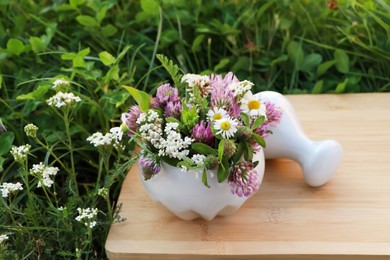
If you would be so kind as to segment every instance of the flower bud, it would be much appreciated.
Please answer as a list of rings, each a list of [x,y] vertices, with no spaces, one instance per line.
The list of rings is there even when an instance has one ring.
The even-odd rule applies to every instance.
[[[224,154],[227,158],[231,158],[235,153],[237,150],[237,148],[235,144],[232,140],[227,139],[226,141],[225,139],[224,148]]]
[[[242,139],[248,139],[252,136],[253,132],[249,127],[244,126],[239,128],[238,129],[238,137]]]
[[[24,130],[27,136],[28,136],[35,138],[36,136],[36,132],[37,134],[38,127],[33,124],[27,124],[24,128]]]
[[[219,162],[217,157],[213,155],[208,155],[204,161],[204,165],[206,169],[210,170],[214,170],[217,169]]]

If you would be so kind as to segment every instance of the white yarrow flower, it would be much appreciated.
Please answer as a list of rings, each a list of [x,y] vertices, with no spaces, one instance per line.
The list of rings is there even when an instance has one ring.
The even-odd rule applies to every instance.
[[[79,208],[77,209],[79,214],[75,219],[77,221],[83,223],[86,227],[91,228],[92,228],[97,225],[96,219],[98,211],[98,209],[96,208],[87,208],[83,209]]]
[[[233,83],[227,86],[233,92],[234,96],[241,96],[246,94],[251,89],[254,84],[251,82],[247,80],[245,80],[237,83]]]
[[[27,158],[29,152],[31,148],[31,145],[27,144],[26,145],[22,145],[17,147],[16,146],[12,147],[11,151],[10,152],[13,156],[15,160],[16,161],[20,163],[24,162]]]
[[[2,193],[2,197],[6,198],[10,195],[8,194],[13,194],[20,190],[23,190],[22,184],[20,182],[14,183],[10,183],[4,182],[4,183],[0,185],[0,192]]]
[[[41,161],[39,164],[35,164],[33,165],[31,171],[30,169],[30,174],[38,178],[38,182],[37,187],[41,187],[43,186],[48,187],[50,188],[54,183],[53,179],[52,181],[52,176],[54,176],[58,173],[59,169],[58,167],[53,167],[45,166]]]
[[[61,79],[56,79],[58,80],[55,80],[52,87],[53,89],[57,89],[58,87],[63,86],[68,87],[70,85],[69,81]]]
[[[53,96],[48,99],[47,102],[49,106],[60,108],[63,107],[76,104],[76,103],[81,101],[81,98],[77,96],[76,96],[72,93],[64,93],[60,91]]]
[[[214,107],[214,108],[208,111],[207,116],[209,122],[211,122],[222,119],[223,118],[227,118],[228,116],[228,115],[227,111],[221,108]]]
[[[206,158],[206,156],[204,155],[198,154],[194,154],[191,158],[197,166],[204,166],[204,161]]]
[[[261,94],[259,93],[253,95],[251,91],[248,91],[244,96],[241,101],[241,108],[240,106],[241,111],[247,114],[252,117],[266,116],[266,114],[265,105],[261,103]]]
[[[237,132],[237,128],[238,122],[234,119],[232,119],[228,117],[229,118],[223,118],[214,122],[214,126],[215,130],[217,130],[216,134],[221,134],[223,138],[227,139],[233,137],[236,132]]]

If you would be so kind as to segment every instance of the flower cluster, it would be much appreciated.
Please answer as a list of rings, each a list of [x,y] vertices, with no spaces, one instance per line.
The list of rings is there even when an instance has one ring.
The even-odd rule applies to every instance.
[[[70,92],[71,93],[65,93],[61,91],[59,91],[53,96],[48,99],[47,102],[49,106],[60,108],[63,107],[75,105],[77,103],[81,101],[81,98],[77,96]]]
[[[37,187],[42,187],[42,185],[50,188],[54,183],[53,179],[52,181],[52,176],[55,176],[58,172],[59,171],[58,167],[53,167],[45,166],[41,161],[39,164],[35,164],[33,165],[31,171],[30,169],[30,174],[38,178],[38,182]]]
[[[13,194],[20,190],[23,190],[22,184],[20,182],[14,183],[9,183],[5,182],[1,185],[0,186],[0,192],[2,193],[2,197],[6,198],[10,195],[8,194]]]
[[[227,180],[230,184],[232,193],[241,196],[248,196],[258,190],[257,174],[253,160],[253,155],[266,145],[264,139],[271,133],[270,128],[276,125],[281,119],[282,111],[272,103],[262,98],[261,93],[256,94],[252,92],[253,83],[246,80],[240,81],[233,73],[229,72],[225,76],[219,75],[205,75],[187,74],[183,76],[177,86],[172,86],[167,83],[158,87],[155,97],[133,88],[130,92],[139,105],[130,107],[129,112],[122,114],[122,123],[128,131],[129,136],[135,136],[141,139],[139,143],[142,149],[140,163],[141,169],[145,179],[151,178],[161,170],[160,163],[164,162],[181,167],[183,171],[192,170],[198,171],[211,170],[217,171],[218,182]],[[202,180],[207,187],[207,178],[202,177]],[[213,171],[208,171],[211,178]]]
[[[78,213],[79,215],[74,219],[84,224],[86,227],[91,228],[95,227],[97,223],[96,220],[98,209],[96,208],[84,208],[86,209],[77,208]]]
[[[11,152],[11,153],[13,156],[15,161],[21,163],[23,163],[27,158],[29,152],[31,148],[31,145],[27,144],[26,145],[22,145],[17,147],[16,146],[12,147]]]
[[[115,128],[111,128],[109,132],[103,135],[101,132],[97,132],[88,137],[87,140],[88,141],[96,147],[105,146],[111,146],[118,147],[120,141],[121,141],[123,134],[123,132],[120,127],[113,127]]]

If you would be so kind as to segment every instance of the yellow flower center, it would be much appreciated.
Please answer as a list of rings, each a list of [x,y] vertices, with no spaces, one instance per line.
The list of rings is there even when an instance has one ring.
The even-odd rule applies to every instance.
[[[248,108],[251,110],[256,110],[260,108],[260,102],[256,100],[252,100],[248,102]]]
[[[222,119],[222,115],[220,114],[216,114],[213,116],[214,120],[217,120]]]
[[[229,130],[231,126],[229,122],[227,121],[223,122],[221,124],[221,129],[224,130]]]

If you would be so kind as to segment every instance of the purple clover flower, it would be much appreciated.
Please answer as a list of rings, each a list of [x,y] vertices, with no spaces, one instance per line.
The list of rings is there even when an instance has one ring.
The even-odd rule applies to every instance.
[[[258,172],[254,169],[254,165],[252,162],[244,161],[239,164],[235,165],[229,178],[229,182],[231,187],[232,194],[235,194],[240,197],[246,196],[247,197],[256,192],[259,188],[259,184],[257,180]]]
[[[194,139],[198,142],[200,142],[212,146],[214,142],[214,136],[212,133],[210,123],[207,123],[203,121],[202,120],[199,124],[195,125],[192,131],[192,135]]]
[[[179,118],[182,110],[182,106],[180,102],[180,101],[175,102],[169,101],[166,106],[164,110],[164,113],[166,117],[170,117]]]
[[[271,127],[275,127],[280,121],[282,117],[283,113],[282,109],[279,107],[277,107],[274,103],[267,101],[264,102],[266,109],[266,115],[267,119],[259,128],[255,129],[255,132],[264,138],[265,138],[272,132],[268,129]]]
[[[211,86],[220,86],[224,88],[226,88],[231,84],[240,82],[237,78],[232,72],[228,72],[223,79],[222,75],[213,75],[215,74],[210,75],[210,82]]]
[[[231,71],[224,76],[220,75],[214,75],[214,74],[210,76],[210,84],[212,88],[211,95],[211,107],[216,107],[225,109],[231,117],[237,118],[240,114],[240,107],[235,99],[233,91],[229,89],[229,85],[234,83],[238,83],[239,81],[235,75]]]
[[[167,102],[171,102],[175,103],[180,101],[178,94],[178,90],[170,85],[169,83],[161,85],[157,89],[157,93],[153,103],[153,108],[160,108],[165,109],[165,106],[169,103]]]
[[[149,179],[155,175],[160,172],[161,168],[159,164],[152,158],[148,156],[144,157],[141,157],[139,163],[140,164],[142,173],[146,181],[147,180]]]
[[[131,107],[127,113],[123,113],[121,119],[122,121],[130,130],[128,134],[130,137],[133,136],[134,132],[136,132],[139,126],[136,122],[141,112],[138,106],[136,105],[135,105]]]

